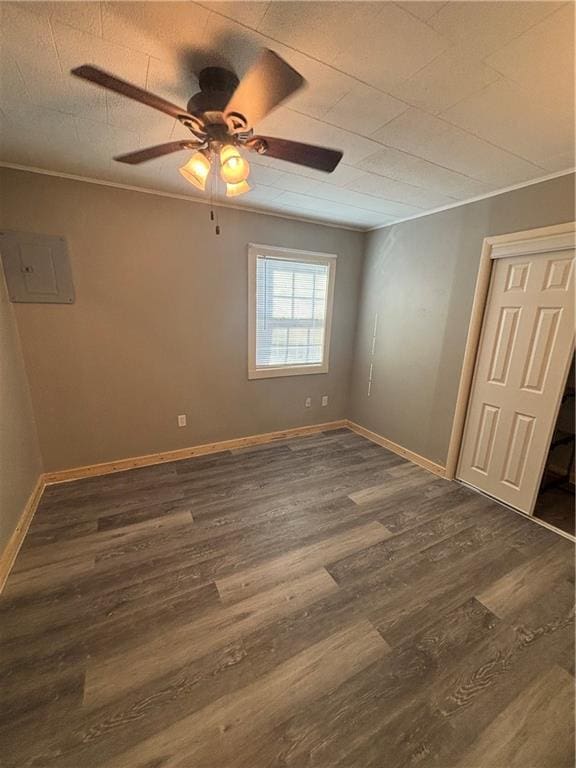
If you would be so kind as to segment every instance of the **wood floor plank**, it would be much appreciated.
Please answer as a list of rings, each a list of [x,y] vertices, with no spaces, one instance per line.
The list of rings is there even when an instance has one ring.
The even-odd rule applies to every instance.
[[[574,648],[573,607],[555,621],[549,622],[545,631],[521,632],[501,621],[494,635],[479,645],[473,657],[465,662],[460,661],[451,668],[447,669],[439,680],[434,693],[429,720],[428,737],[432,749],[446,761],[449,757],[455,762],[501,712],[523,691],[555,665],[568,646]],[[455,735],[453,744],[446,744],[440,730],[447,719],[450,723]],[[543,763],[542,768],[554,768],[554,763],[549,764]],[[534,743],[540,734],[534,733]]]
[[[217,590],[213,584],[206,584],[175,595],[160,602],[147,600],[124,603],[121,596],[117,606],[112,601],[113,609],[108,608],[109,602],[105,600],[103,610],[97,604],[92,611],[83,607],[67,619],[51,624],[40,615],[33,623],[24,615],[22,623],[29,626],[29,632],[10,633],[1,620],[0,669],[4,686],[20,690],[36,667],[42,668],[44,674],[51,670],[58,674],[60,669],[78,666],[84,675],[87,659],[121,653],[126,649],[151,641],[187,620],[197,620],[219,605]],[[37,626],[44,626],[43,632],[34,631]]]
[[[352,528],[311,545],[287,553],[273,560],[264,562],[254,567],[215,581],[221,598],[224,603],[231,603],[245,598],[288,578],[320,568],[353,552],[364,549],[393,535],[379,522],[371,522],[356,528]]]
[[[554,583],[562,579],[567,579],[573,569],[570,563],[558,556],[558,549],[562,544],[553,544],[539,555],[516,567],[478,594],[478,599],[494,613],[503,617],[520,610],[524,604],[532,601],[539,595],[547,592]],[[537,580],[532,577],[535,572],[538,576]]]
[[[475,600],[469,600],[424,632],[417,634],[412,642],[391,651],[377,663],[347,681],[335,692],[308,706],[294,716],[259,755],[262,765],[283,765],[295,768],[311,763],[316,768],[331,768],[336,765],[361,767],[373,758],[377,766],[396,765],[396,748],[374,747],[378,735],[392,719],[398,717],[402,724],[398,730],[398,738],[406,738],[418,728],[418,722],[404,714],[420,691],[433,690],[434,681],[451,659],[458,660],[472,653],[476,644],[492,634],[499,621]],[[428,764],[424,758],[423,765],[437,765],[431,760]]]
[[[82,520],[76,524],[72,521],[61,521],[60,526],[51,521],[45,525],[39,521],[27,535],[21,551],[24,553],[35,547],[46,547],[46,545],[55,544],[64,541],[68,541],[72,539],[80,539],[97,531],[97,521],[93,520]]]
[[[421,504],[426,514],[425,518],[411,519],[409,525],[394,525],[395,535],[369,547],[347,556],[329,566],[329,571],[339,583],[349,584],[387,566],[387,574],[393,569],[389,567],[393,562],[394,566],[406,559],[418,554],[430,545],[437,545],[464,530],[476,531],[472,524],[480,506],[476,497],[460,504],[454,509],[442,499],[440,505],[437,501],[431,506],[425,502]],[[379,518],[388,530],[389,517]],[[490,535],[490,529],[486,530],[485,536]]]
[[[121,698],[97,708],[81,708],[81,698],[76,703],[76,714],[72,722],[61,724],[60,732],[53,732],[51,737],[45,736],[41,743],[34,740],[17,746],[21,762],[15,762],[14,768],[30,763],[50,764],[51,759],[60,768],[77,768],[84,765],[101,765],[107,760],[114,762],[115,757],[186,716],[199,711],[231,691],[240,689],[251,683],[257,677],[246,658],[247,654],[241,641],[235,641],[188,664],[183,668],[130,691]],[[9,729],[5,739],[7,744],[13,733]]]
[[[185,498],[176,502],[171,501],[164,504],[160,504],[155,503],[143,505],[136,509],[132,508],[127,510],[117,509],[113,509],[97,517],[96,524],[97,530],[100,532],[127,526],[131,526],[141,522],[157,519],[175,513],[192,514],[189,503]]]
[[[307,702],[335,689],[343,682],[387,653],[388,648],[382,638],[367,620],[344,629],[294,656],[275,670],[243,690],[232,693],[188,718],[182,720],[128,752],[115,758],[114,765],[118,768],[143,768],[159,760],[164,768],[182,768],[193,765],[197,768],[229,764],[237,752],[287,718]]]
[[[112,697],[125,690],[180,666],[265,625],[279,616],[292,612],[338,588],[326,570],[319,570],[306,575],[292,582],[281,583],[269,591],[260,593],[232,605],[215,609],[197,621],[177,627],[144,645],[137,646],[132,650],[100,660],[91,660],[87,667],[84,703],[89,706]]]
[[[333,762],[336,766],[362,765],[368,768],[380,768],[383,764],[406,767],[421,764],[435,767],[460,765],[460,759],[465,751],[491,722],[516,696],[536,679],[546,672],[554,661],[547,661],[547,656],[561,637],[542,636],[533,649],[521,642],[513,630],[500,620],[489,635],[485,636],[463,656],[456,656],[453,663],[448,663],[439,669],[427,688],[413,689],[404,704],[398,703],[392,715],[381,721],[371,734],[369,743],[363,742],[357,750]],[[537,768],[554,768],[554,763],[544,763]]]
[[[386,479],[389,475],[389,463],[378,460],[364,460],[352,465],[344,461],[342,465],[327,469],[320,476],[304,477],[297,475],[289,482],[282,482],[279,488],[277,483],[263,489],[253,488],[240,489],[239,493],[235,494],[233,485],[227,489],[228,496],[223,499],[221,494],[202,500],[196,498],[193,510],[194,515],[205,515],[221,508],[223,502],[230,503],[233,497],[236,502],[244,500],[250,504],[255,502],[265,504],[284,499],[290,499],[294,502],[308,498],[313,494],[319,502],[346,495],[365,486],[371,480]]]
[[[45,593],[47,589],[70,581],[91,572],[94,567],[94,557],[83,555],[63,561],[57,561],[53,563],[22,571],[13,572],[4,591],[5,600],[41,592]]]
[[[456,529],[436,542],[427,542],[417,555],[401,559],[378,568],[374,567],[358,574],[347,585],[345,579],[338,582],[345,591],[349,590],[364,603],[366,612],[393,647],[408,634],[418,631],[443,605],[446,610],[472,596],[475,589],[505,573],[524,559],[518,551],[503,549],[498,540],[498,525],[494,524],[480,531],[472,525],[460,530]],[[499,525],[505,529],[508,521],[504,517]],[[334,569],[329,566],[328,571],[338,574],[338,563]],[[485,548],[478,548],[475,544],[485,541]]]
[[[401,467],[402,472],[395,474],[392,469],[388,471],[389,477],[383,483],[351,493],[350,497],[357,505],[372,504],[386,498],[390,494],[391,490],[401,490],[408,487],[412,488],[429,484],[429,479],[424,471],[414,467],[405,467]]]
[[[553,768],[571,764],[574,724],[564,715],[573,708],[574,632],[574,547],[571,542],[459,484],[439,478],[345,429],[242,450],[205,456],[47,487],[0,601],[0,764],[9,768],[416,768],[485,768],[471,763],[486,757],[488,768],[524,765],[528,768]],[[553,702],[557,690],[562,713]]]
[[[190,511],[179,511],[161,517],[139,522],[119,528],[113,528],[88,534],[79,541],[71,540],[55,544],[51,547],[24,550],[18,561],[18,566],[15,570],[16,573],[54,563],[77,558],[79,553],[91,556],[112,546],[137,539],[143,536],[151,536],[157,531],[192,524],[193,519]]]
[[[574,722],[574,679],[564,670],[554,665],[550,670],[538,678],[511,703],[485,730],[460,761],[459,768],[473,768],[477,766],[483,768],[526,768],[530,766],[561,768],[572,768],[574,764],[574,741],[570,733]]]
[[[294,549],[313,544],[347,529],[356,527],[362,521],[351,515],[347,500],[335,497],[312,505],[258,506],[245,514],[243,505],[234,525],[233,516],[202,518],[187,529],[152,538],[141,539],[110,547],[96,556],[96,572],[101,573],[117,574],[118,564],[122,565],[124,580],[131,573],[139,576],[142,569],[151,567],[160,575],[166,570],[188,570],[195,573],[198,579],[211,580],[244,570]]]

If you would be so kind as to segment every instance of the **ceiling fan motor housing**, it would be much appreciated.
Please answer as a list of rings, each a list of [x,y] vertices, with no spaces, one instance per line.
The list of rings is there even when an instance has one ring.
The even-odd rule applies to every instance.
[[[223,113],[239,83],[238,77],[231,71],[221,67],[206,67],[199,73],[199,78],[200,91],[191,97],[187,105],[188,112],[201,118],[208,113]],[[222,118],[216,121],[222,122]]]

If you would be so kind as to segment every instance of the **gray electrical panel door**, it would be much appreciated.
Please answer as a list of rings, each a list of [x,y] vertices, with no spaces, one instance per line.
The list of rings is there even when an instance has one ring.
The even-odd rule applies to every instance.
[[[43,303],[73,303],[75,298],[74,289],[66,240],[62,237],[14,232],[0,232],[0,249],[10,300],[14,302]]]

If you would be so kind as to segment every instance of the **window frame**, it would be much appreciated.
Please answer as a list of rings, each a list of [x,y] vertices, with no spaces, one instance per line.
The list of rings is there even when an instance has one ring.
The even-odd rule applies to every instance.
[[[324,253],[251,243],[248,246],[248,379],[261,379],[287,376],[325,374],[329,372],[329,364],[333,309],[337,254]],[[326,314],[322,364],[291,364],[272,366],[256,366],[256,339],[257,319],[256,315],[257,275],[257,256],[262,256],[285,261],[306,262],[328,266],[328,283],[326,297]]]

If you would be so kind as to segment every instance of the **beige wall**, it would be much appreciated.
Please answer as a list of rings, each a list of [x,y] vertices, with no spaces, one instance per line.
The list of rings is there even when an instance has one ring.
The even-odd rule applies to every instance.
[[[347,417],[432,460],[445,463],[482,241],[483,237],[568,221],[574,219],[574,176],[567,176],[367,234],[228,209],[220,210],[222,234],[215,237],[205,205],[6,169],[0,171],[3,200],[0,227],[67,236],[77,295],[76,305],[15,305],[45,467],[49,471],[188,446],[205,442]],[[330,374],[251,381],[247,377],[247,242],[339,253]],[[379,315],[371,397],[366,395],[374,312]],[[175,426],[178,413],[189,415],[186,429]],[[329,394],[329,407],[319,407],[322,394]],[[306,396],[314,398],[311,410],[303,407]]]
[[[0,267],[0,555],[4,549],[19,520],[28,499],[42,471],[42,464],[21,347],[12,305],[8,299],[3,273]]]
[[[445,465],[483,237],[566,222],[574,219],[574,174],[559,178],[446,211],[395,225],[370,233],[367,238],[349,412],[350,419],[431,460]],[[367,387],[374,314],[379,313],[371,396],[367,397]]]
[[[196,444],[346,417],[364,238],[362,233],[229,209],[220,210],[221,236],[215,236],[206,205],[7,169],[0,171],[4,198],[1,226],[7,229],[62,235],[68,240],[76,291],[75,305],[19,304],[16,309],[46,470],[54,470],[191,446]],[[330,370],[328,374],[249,381],[247,377],[247,243],[251,242],[338,253]],[[176,416],[186,412],[189,426],[178,429]],[[319,406],[322,394],[330,396],[328,408]],[[303,407],[306,396],[313,397],[313,408]]]

